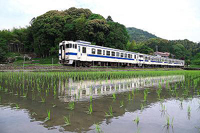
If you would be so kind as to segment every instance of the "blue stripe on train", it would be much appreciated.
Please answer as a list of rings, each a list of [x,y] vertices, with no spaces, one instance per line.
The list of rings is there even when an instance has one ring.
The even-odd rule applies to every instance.
[[[68,52],[70,53],[66,53],[66,55],[77,55],[77,53],[76,53]]]

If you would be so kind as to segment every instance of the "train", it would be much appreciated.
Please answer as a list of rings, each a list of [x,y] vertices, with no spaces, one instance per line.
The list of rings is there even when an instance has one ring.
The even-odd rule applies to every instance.
[[[128,51],[117,49],[106,47],[96,45],[92,45],[91,42],[90,42],[79,40],[75,41],[63,41],[59,43],[59,63],[65,65],[69,65],[77,67],[81,66],[85,67],[98,66],[108,66],[119,67],[121,66],[138,67],[184,67],[185,61],[183,60],[174,59],[158,56],[139,53]]]

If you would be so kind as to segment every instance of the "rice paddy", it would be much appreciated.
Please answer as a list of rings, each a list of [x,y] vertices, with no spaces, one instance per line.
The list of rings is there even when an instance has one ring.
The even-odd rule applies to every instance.
[[[200,125],[200,71],[182,71],[133,71],[91,72],[0,72],[0,132],[6,133],[13,132],[18,132],[22,133],[31,132],[110,132],[119,133],[124,132],[128,133],[137,132],[144,133],[148,132],[157,133],[163,132],[198,133]]]

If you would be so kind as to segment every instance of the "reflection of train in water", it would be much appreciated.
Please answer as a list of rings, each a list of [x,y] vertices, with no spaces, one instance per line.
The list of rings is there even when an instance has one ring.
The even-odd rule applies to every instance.
[[[146,87],[151,87],[161,85],[165,85],[163,84],[170,83],[184,81],[185,79],[184,75],[175,75],[173,76],[169,76],[149,77],[141,77],[129,79],[111,80],[95,81],[91,81],[73,82],[72,80],[66,83],[60,81],[59,84],[59,99],[64,102],[79,100],[87,100],[91,97],[90,96],[94,97],[98,97],[104,95],[108,95],[110,94],[123,92],[130,91],[133,89],[142,89]]]
[[[122,50],[105,47],[95,45],[91,45],[91,43],[90,42],[80,41],[75,41],[77,42],[71,41],[62,41],[59,45],[59,62],[62,64],[78,66],[91,66],[95,65],[102,66],[131,66],[156,67],[154,66],[161,67],[183,67],[185,62],[183,61],[185,60],[172,59],[158,56],[154,56],[145,54],[138,53]]]

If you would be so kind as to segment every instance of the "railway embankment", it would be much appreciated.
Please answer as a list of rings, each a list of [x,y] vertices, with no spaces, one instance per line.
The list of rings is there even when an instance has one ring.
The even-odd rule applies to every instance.
[[[31,72],[31,71],[35,72],[42,71],[67,71],[65,72],[78,71],[76,72],[81,71],[142,71],[153,70],[151,71],[164,70],[168,71],[171,70],[183,70],[179,68],[147,68],[129,67],[101,67],[97,66],[93,67],[77,67],[67,66],[63,66],[59,64],[53,64],[55,65],[47,64],[43,64],[45,65],[40,64],[24,65],[25,66],[21,65],[19,66],[11,64],[0,64],[0,72],[11,72],[26,71]]]

